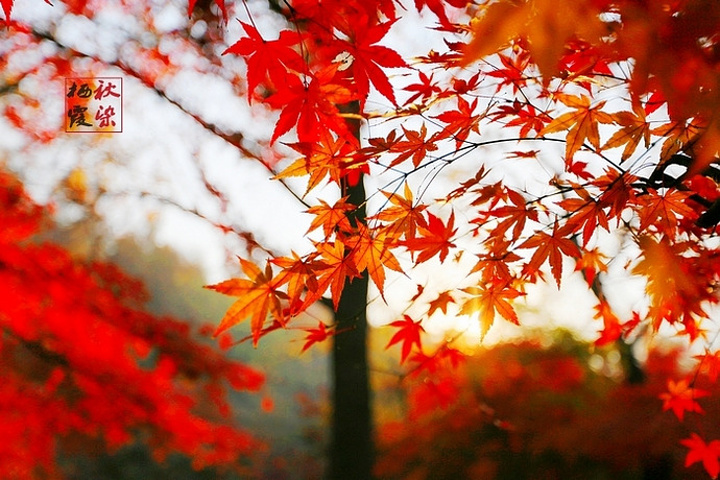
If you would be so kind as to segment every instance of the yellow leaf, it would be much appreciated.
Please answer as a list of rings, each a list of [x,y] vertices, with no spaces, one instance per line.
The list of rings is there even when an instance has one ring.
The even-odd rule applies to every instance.
[[[481,327],[481,334],[484,336],[494,322],[495,312],[499,313],[505,319],[517,325],[519,321],[514,308],[509,301],[521,295],[519,291],[509,286],[504,281],[495,281],[484,287],[471,287],[463,289],[463,291],[473,295],[463,303],[460,312],[461,315],[470,315],[479,314]]]
[[[65,180],[64,185],[67,198],[78,203],[83,203],[87,200],[88,182],[87,176],[84,170],[78,167],[72,170]]]

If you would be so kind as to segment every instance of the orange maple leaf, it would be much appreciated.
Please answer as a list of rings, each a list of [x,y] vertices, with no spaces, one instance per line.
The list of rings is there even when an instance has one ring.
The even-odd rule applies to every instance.
[[[626,172],[622,172],[613,168],[608,168],[605,174],[592,180],[591,184],[602,192],[597,202],[604,207],[609,207],[607,214],[608,219],[617,218],[618,224],[621,220],[621,216],[624,210],[630,201],[636,199],[635,190],[632,185],[636,182],[637,177]]]
[[[389,246],[393,240],[381,231],[373,233],[365,226],[360,225],[356,243],[353,246],[353,259],[356,267],[359,272],[367,269],[369,275],[383,296],[384,294],[385,268],[389,268],[398,272],[403,272],[402,268],[396,258],[389,249]]]
[[[496,239],[491,238],[485,244],[488,249],[488,253],[476,255],[479,260],[473,268],[470,273],[482,272],[482,282],[489,282],[495,279],[502,280],[508,282],[513,278],[509,264],[521,260],[521,257],[511,251],[511,241],[503,238]]]
[[[357,140],[351,137],[336,137],[330,131],[325,131],[319,140],[312,142],[299,142],[288,145],[303,155],[274,177],[277,179],[309,175],[308,184],[306,194],[319,185],[322,180],[329,176],[331,181],[340,184],[343,176],[343,167],[351,163],[351,157],[358,147]]]
[[[697,388],[690,387],[688,380],[684,379],[677,382],[670,379],[668,382],[668,391],[659,395],[659,399],[663,400],[663,411],[672,410],[679,420],[683,421],[685,412],[691,412],[704,413],[703,409],[695,400],[707,396],[711,393]]]
[[[360,275],[354,262],[351,255],[346,255],[346,245],[338,238],[333,242],[323,242],[316,244],[316,249],[320,256],[318,259],[320,266],[317,274],[318,286],[317,290],[309,292],[304,303],[304,307],[320,299],[324,292],[329,288],[331,293],[334,309],[337,310],[340,298],[345,284],[345,280],[349,278],[359,277]]]
[[[607,265],[604,261],[608,258],[597,248],[590,250],[583,250],[581,256],[576,263],[575,271],[581,271],[586,281],[590,285],[592,285],[598,272],[606,273],[608,269]]]
[[[664,319],[672,323],[681,320],[688,327],[693,328],[692,314],[704,315],[701,303],[706,299],[708,294],[705,281],[692,273],[693,261],[683,256],[682,249],[669,241],[666,237],[661,237],[658,241],[649,236],[641,236],[637,242],[642,252],[643,258],[633,269],[631,273],[645,276],[647,280],[646,291],[651,299],[651,306],[649,315],[652,320],[654,329],[657,330]]]
[[[480,287],[469,287],[461,290],[473,296],[464,301],[459,314],[471,316],[479,313],[481,330],[481,335],[485,335],[494,322],[495,312],[499,313],[502,317],[514,324],[519,324],[518,316],[509,300],[516,298],[523,293],[511,287],[505,281],[494,281],[488,285]]]
[[[636,211],[640,219],[640,225],[637,231],[642,232],[650,226],[656,227],[658,231],[673,235],[677,230],[680,225],[682,219],[687,219],[693,223],[698,217],[698,213],[686,202],[693,193],[674,189],[668,189],[662,194],[653,189],[648,189],[647,195],[638,197],[638,207]]]
[[[325,265],[319,261],[315,260],[313,256],[302,258],[298,256],[295,252],[291,252],[292,257],[280,257],[272,259],[272,263],[283,269],[276,277],[279,285],[287,285],[288,302],[290,306],[290,311],[293,316],[303,309],[300,299],[302,295],[306,290],[310,292],[317,292],[319,288],[317,280],[316,272],[324,268]]]
[[[391,237],[399,238],[404,235],[406,239],[410,239],[415,238],[418,227],[427,228],[427,223],[422,213],[427,207],[427,205],[415,204],[412,192],[407,182],[404,187],[404,192],[402,196],[396,193],[382,192],[393,206],[383,209],[371,218],[390,223],[386,226],[387,234]]]
[[[580,38],[596,44],[607,32],[607,27],[601,19],[595,2],[588,0],[576,0],[570,4],[549,0],[529,0],[521,2],[496,2],[480,10],[483,14],[474,21],[474,37],[464,50],[466,63],[498,51],[507,45],[510,40],[522,37],[526,40],[533,60],[538,66],[546,82],[558,73],[559,60],[565,52],[567,42],[576,38]]]
[[[664,139],[660,155],[661,160],[667,160],[673,155],[684,151],[688,145],[696,143],[697,139],[703,134],[703,128],[694,121],[692,122],[671,122],[657,127],[651,130],[651,134]]]
[[[559,289],[561,284],[563,255],[575,258],[580,256],[579,250],[576,244],[570,239],[558,234],[558,226],[556,222],[554,226],[552,235],[539,231],[519,246],[519,248],[534,248],[535,250],[530,260],[523,268],[523,274],[529,276],[533,276],[537,274],[541,266],[547,261],[549,262],[552,274]]]
[[[606,102],[599,102],[591,107],[590,97],[561,94],[556,94],[557,99],[569,107],[574,109],[559,116],[542,129],[538,135],[542,136],[552,133],[567,131],[566,142],[566,159],[571,160],[576,152],[581,148],[586,140],[593,146],[596,151],[600,150],[599,123],[613,123],[613,116],[601,110]]]
[[[432,315],[436,310],[440,309],[443,313],[447,313],[447,305],[450,303],[455,303],[455,300],[452,295],[450,291],[444,291],[439,294],[437,298],[430,302],[429,305],[428,316]]]
[[[318,228],[322,227],[324,236],[328,237],[336,231],[351,232],[353,229],[346,214],[358,208],[354,205],[346,202],[347,197],[342,197],[332,206],[319,198],[320,205],[314,206],[308,209],[306,212],[317,216],[312,221],[311,225],[306,233],[309,233]]]
[[[624,145],[625,147],[621,156],[621,161],[627,160],[637,148],[641,140],[644,142],[644,146],[647,150],[650,144],[650,137],[651,131],[650,124],[646,119],[646,114],[645,110],[639,102],[634,102],[632,112],[626,111],[617,112],[611,115],[616,123],[621,126],[604,145],[603,149],[620,147]]]
[[[277,280],[273,277],[271,263],[267,264],[264,273],[252,262],[238,258],[243,272],[247,275],[247,279],[234,278],[217,284],[205,287],[227,295],[240,298],[230,307],[221,321],[214,334],[216,336],[248,318],[251,318],[251,329],[253,336],[253,342],[256,346],[261,335],[262,327],[270,312],[276,320],[284,324],[284,317],[281,306],[281,300],[287,299],[287,294],[278,290],[279,285]]]

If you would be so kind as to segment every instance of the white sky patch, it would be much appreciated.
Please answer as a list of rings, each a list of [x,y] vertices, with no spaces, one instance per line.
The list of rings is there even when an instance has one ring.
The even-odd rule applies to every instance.
[[[163,33],[171,32],[180,28],[187,24],[187,17],[176,5],[166,4],[160,8],[154,19],[154,25],[158,32]]]

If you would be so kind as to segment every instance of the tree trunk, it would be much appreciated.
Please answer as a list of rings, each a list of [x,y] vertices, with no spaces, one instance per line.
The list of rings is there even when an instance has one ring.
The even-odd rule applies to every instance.
[[[366,344],[366,304],[368,279],[366,274],[345,285],[336,314],[337,329],[343,331],[334,337],[332,364],[333,393],[332,398],[333,406],[329,480],[366,480],[371,478],[373,459],[372,427]]]
[[[351,281],[346,280],[335,317],[338,334],[334,336],[332,363],[332,404],[333,408],[331,434],[329,480],[367,480],[371,478],[373,462],[372,416],[368,369],[366,308],[368,292],[368,275],[365,271],[362,276]],[[347,214],[352,224],[366,223],[366,195],[361,174],[359,180],[353,186],[344,181],[342,194],[348,196],[348,203],[357,206],[356,210]],[[357,114],[360,108],[356,101],[341,109],[346,112]],[[360,126],[357,119],[348,119],[348,123],[358,138]]]
[[[371,403],[368,371],[366,310],[368,290],[368,275],[365,271],[361,277],[345,283],[335,316],[335,328],[341,333],[333,336],[333,351],[331,359],[331,406],[332,410],[329,455],[329,468],[326,476],[328,480],[367,480],[371,478],[374,455]],[[366,223],[365,194],[362,173],[356,185],[350,185],[344,182],[342,195],[348,195],[348,203],[358,208],[348,214],[351,224]],[[338,107],[342,112],[352,114],[345,120],[356,138],[360,139],[359,102],[355,101]],[[267,0],[271,10],[287,15],[282,3],[277,0]],[[286,16],[287,21],[293,21],[292,17]]]
[[[625,374],[625,382],[631,385],[641,385],[647,380],[645,372],[635,356],[633,349],[633,345],[621,338],[617,340],[616,345],[621,356],[621,361]],[[673,476],[673,470],[674,466],[672,457],[666,453],[664,454],[648,455],[644,457],[641,464],[643,480],[670,480]]]

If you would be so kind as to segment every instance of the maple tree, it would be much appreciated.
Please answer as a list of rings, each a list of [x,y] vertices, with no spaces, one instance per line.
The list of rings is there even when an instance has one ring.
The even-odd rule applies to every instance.
[[[243,470],[237,459],[250,456],[262,443],[229,421],[228,389],[257,392],[265,381],[263,373],[231,359],[205,341],[187,324],[174,318],[154,316],[143,309],[148,297],[141,282],[128,276],[113,264],[78,260],[59,245],[33,240],[51,220],[47,209],[32,201],[17,178],[3,170],[0,174],[0,257],[0,323],[3,331],[0,346],[3,367],[2,420],[6,442],[0,452],[0,474],[7,479],[62,478],[63,469],[58,463],[59,456],[90,447],[113,451],[142,439],[158,461],[178,452],[190,456],[195,469],[215,466]],[[203,329],[206,340],[211,330]]]
[[[533,286],[550,278],[559,289],[571,276],[568,266],[583,274],[588,289],[596,295],[599,346],[615,342],[621,350],[636,337],[668,331],[697,346],[708,340],[695,368],[716,368],[715,348],[704,330],[718,300],[720,273],[717,234],[720,212],[718,56],[720,7],[714,2],[699,0],[640,2],[632,0],[585,0],[562,6],[548,0],[415,2],[420,21],[391,0],[269,2],[284,22],[277,32],[259,28],[248,4],[229,6],[217,0],[221,18],[241,17],[239,38],[228,39],[223,58],[244,57],[247,81],[220,68],[252,103],[276,112],[278,121],[257,150],[239,134],[229,135],[199,114],[186,110],[202,126],[238,149],[242,155],[262,161],[301,203],[303,211],[311,216],[307,251],[281,255],[265,250],[265,257],[240,256],[244,275],[209,287],[239,298],[218,326],[218,335],[231,335],[235,326],[250,318],[250,336],[257,345],[267,333],[292,327],[295,318],[319,301],[335,310],[336,325],[307,328],[306,347],[332,337],[334,344],[336,395],[334,405],[336,417],[335,446],[353,427],[341,422],[362,415],[360,445],[345,444],[350,455],[334,464],[342,449],[333,450],[330,475],[367,479],[371,453],[365,341],[366,305],[373,287],[381,301],[400,295],[408,302],[392,326],[399,329],[389,346],[400,344],[401,361],[412,371],[436,371],[462,357],[452,337],[435,349],[423,341],[421,320],[439,310],[477,319],[483,336],[500,320],[521,324],[517,305]],[[686,415],[700,415],[704,392],[687,380],[674,381],[657,401],[683,420]],[[689,449],[688,464],[700,459],[709,475],[716,477],[719,451],[711,433],[697,432],[681,443]],[[607,288],[613,268],[643,282],[646,294],[624,312]],[[392,47],[391,34],[408,25],[438,41],[434,46],[412,42],[421,49],[406,53]],[[165,65],[154,74],[118,61],[116,65],[164,94],[156,79],[180,68],[152,48],[144,54],[158,57]],[[419,272],[423,263],[455,270],[456,283],[433,289]],[[13,1],[3,0],[8,33],[27,42],[40,41],[25,25],[9,20]],[[20,129],[25,124],[15,105],[5,105],[5,117]],[[190,1],[191,22],[207,21],[208,10]],[[292,190],[296,180],[305,181],[303,194]],[[39,142],[54,134],[35,131]],[[345,465],[357,457],[362,466]],[[23,51],[19,41],[10,50]],[[70,5],[82,13],[86,6]]]

